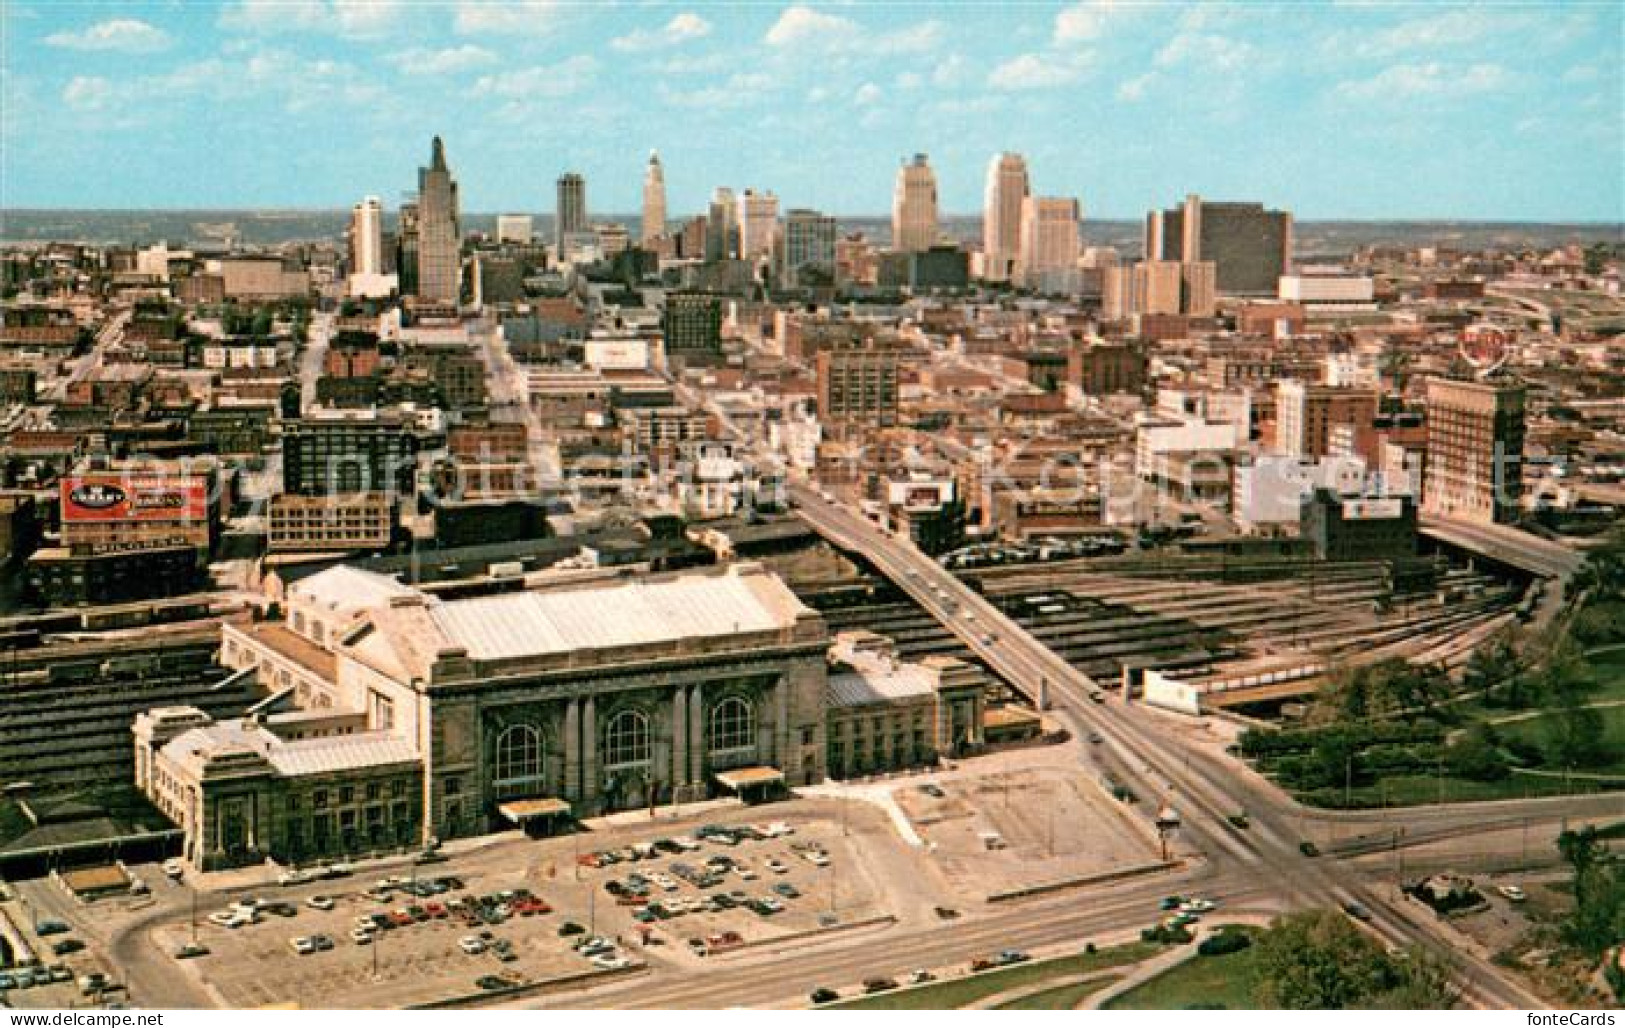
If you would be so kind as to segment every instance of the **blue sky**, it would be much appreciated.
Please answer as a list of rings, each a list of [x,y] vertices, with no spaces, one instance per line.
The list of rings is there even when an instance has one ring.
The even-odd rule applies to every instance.
[[[1195,191],[1216,199],[1253,199],[1292,209],[1301,217],[1625,220],[1621,10],[1618,0],[1553,4],[717,3],[424,2],[420,0],[93,3],[4,0],[0,108],[0,207],[344,206],[371,192],[393,205],[413,184],[434,132],[442,134],[468,210],[552,210],[554,177],[566,168],[586,174],[593,211],[635,211],[646,151],[662,151],[673,215],[699,210],[716,184],[774,189],[783,203],[849,214],[886,212],[898,160],[918,150],[931,155],[946,211],[975,212],[989,155],[1006,148],[1027,154],[1036,192],[1081,197],[1086,216],[1131,217]]]

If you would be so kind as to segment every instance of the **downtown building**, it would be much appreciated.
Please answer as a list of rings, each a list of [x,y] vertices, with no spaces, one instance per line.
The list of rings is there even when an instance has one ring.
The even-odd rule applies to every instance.
[[[1077,266],[1080,243],[1079,225],[1081,218],[1081,207],[1075,198],[1028,196],[1023,204],[1017,277],[1023,286],[1048,293],[1075,292],[1079,281]]]
[[[1293,220],[1289,212],[1265,209],[1261,203],[1207,202],[1191,193],[1180,207],[1150,212],[1145,222],[1144,259],[1185,263],[1211,262],[1215,267],[1217,293],[1224,295],[1276,297],[1281,277],[1291,272]]]
[[[761,193],[748,188],[738,196],[736,214],[738,230],[738,255],[741,259],[752,262],[772,257],[778,237],[778,198],[771,192]]]
[[[1522,385],[1493,381],[1460,381],[1432,377],[1427,383],[1426,408],[1426,451],[1422,513],[1484,523],[1504,523],[1517,519],[1523,495],[1522,469],[1525,434],[1525,391]]]
[[[438,305],[456,305],[460,299],[461,279],[459,214],[457,185],[447,166],[442,140],[438,136],[433,139],[431,165],[419,169],[418,196],[416,206],[416,295],[421,301]]]
[[[833,284],[835,269],[835,251],[838,232],[836,219],[817,211],[799,208],[788,211],[784,224],[782,272],[785,283],[791,287],[821,284]]]
[[[916,253],[926,251],[937,242],[939,213],[937,185],[934,173],[925,154],[918,154],[899,168],[894,193],[892,213],[892,248],[898,251]]]
[[[666,193],[663,169],[658,153],[652,150],[646,167],[643,185],[640,240],[643,249],[653,251],[658,248],[659,240],[664,237],[667,216]]]
[[[1011,280],[1020,256],[1022,220],[1026,201],[1030,194],[1027,166],[1024,158],[1020,154],[1002,153],[994,157],[989,164],[984,190],[983,234],[983,279],[993,282],[1007,282]]]
[[[556,182],[555,244],[562,258],[568,240],[590,233],[586,193],[586,181],[579,173],[568,172],[561,175]]]

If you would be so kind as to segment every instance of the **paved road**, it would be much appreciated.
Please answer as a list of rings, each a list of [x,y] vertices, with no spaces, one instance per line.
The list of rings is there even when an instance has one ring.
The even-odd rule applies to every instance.
[[[1162,797],[1182,818],[1181,830],[1195,837],[1205,853],[1225,866],[1238,865],[1255,878],[1270,882],[1294,905],[1329,907],[1358,901],[1374,913],[1367,927],[1390,944],[1439,944],[1435,930],[1389,891],[1372,888],[1361,874],[1332,862],[1306,858],[1297,851],[1299,811],[1255,777],[1236,774],[1236,764],[1158,730],[1143,710],[1090,699],[1101,694],[1098,685],[1044,646],[1004,614],[912,546],[891,536],[847,509],[827,501],[803,484],[791,488],[805,520],[833,543],[863,555],[932,614],[954,630],[972,651],[1030,697],[1046,693],[1062,719],[1106,735],[1106,744],[1124,764],[1141,769],[1137,779],[1142,797]],[[1537,998],[1486,961],[1457,951],[1459,974],[1467,1000],[1481,1006],[1519,1009],[1542,1006]],[[1247,810],[1253,826],[1244,834],[1224,829],[1224,817],[1239,810]]]

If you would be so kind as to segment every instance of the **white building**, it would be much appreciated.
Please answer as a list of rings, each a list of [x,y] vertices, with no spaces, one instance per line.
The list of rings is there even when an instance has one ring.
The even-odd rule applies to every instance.
[[[1353,273],[1341,268],[1307,267],[1279,278],[1278,296],[1280,300],[1301,303],[1311,310],[1317,309],[1354,310],[1375,310],[1373,280],[1370,276]]]
[[[377,196],[368,196],[353,206],[349,234],[351,276],[380,275],[383,271],[382,242],[382,202]]]
[[[1212,421],[1200,416],[1153,416],[1141,415],[1136,424],[1136,474],[1143,479],[1153,478],[1158,472],[1160,456],[1175,453],[1204,454],[1229,454],[1235,450],[1241,438],[1236,425],[1227,421]]]
[[[1024,285],[1054,292],[1068,291],[1067,275],[1075,284],[1080,240],[1079,236],[1080,206],[1076,198],[1028,196],[1023,204],[1018,265],[1020,279]],[[1062,289],[1049,289],[1049,285],[1061,285]]]
[[[1260,455],[1253,462],[1235,467],[1232,491],[1232,513],[1239,526],[1246,532],[1258,532],[1299,523],[1301,503],[1318,488],[1329,489],[1341,495],[1360,495],[1365,491],[1368,476],[1365,462],[1357,457],[1327,458],[1307,460],[1289,456]]]
[[[894,250],[914,252],[924,251],[936,242],[938,231],[938,199],[935,175],[924,154],[916,154],[913,159],[900,167],[895,186],[892,219],[892,246]]]
[[[498,243],[510,243],[530,246],[534,238],[534,225],[532,216],[527,214],[499,214],[497,221],[496,235]]]
[[[778,198],[771,192],[759,193],[752,189],[747,189],[738,197],[737,216],[741,259],[752,261],[773,255],[778,233]]]
[[[992,158],[988,169],[984,194],[983,239],[983,277],[990,281],[1009,281],[1020,253],[1021,224],[1024,205],[1030,191],[1026,161],[1020,154],[1002,153]]]

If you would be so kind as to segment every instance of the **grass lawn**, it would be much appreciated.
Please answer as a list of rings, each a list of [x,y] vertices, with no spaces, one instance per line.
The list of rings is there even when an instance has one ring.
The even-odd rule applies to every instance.
[[[1121,976],[1111,975],[1088,982],[1059,987],[1001,1004],[994,1009],[1002,1010],[1071,1010],[1088,997],[1118,981]]]
[[[1198,1007],[1233,1009],[1255,1009],[1254,991],[1259,972],[1255,960],[1256,948],[1251,947],[1237,952],[1211,957],[1198,955],[1108,1003],[1106,1010],[1174,1010]],[[1255,929],[1243,929],[1255,935]]]
[[[1603,722],[1605,736],[1611,743],[1612,760],[1605,764],[1578,770],[1593,774],[1607,774],[1625,776],[1625,705],[1597,710]],[[1497,729],[1504,738],[1520,738],[1542,746],[1548,737],[1547,718],[1553,715],[1542,716],[1498,725]]]
[[[1136,942],[1102,949],[1093,954],[1082,953],[1064,957],[1032,962],[944,981],[921,987],[888,992],[832,1004],[819,1009],[869,1010],[939,1010],[956,1009],[999,992],[1058,978],[1142,962],[1165,948],[1158,944]]]

